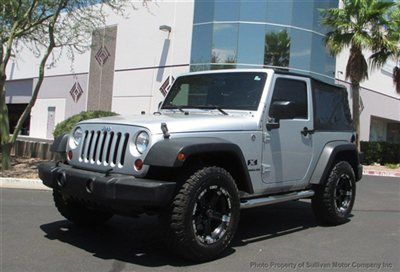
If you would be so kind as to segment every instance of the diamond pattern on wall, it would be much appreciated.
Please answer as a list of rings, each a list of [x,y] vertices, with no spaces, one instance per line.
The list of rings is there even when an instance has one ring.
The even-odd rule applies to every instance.
[[[161,86],[159,90],[160,90],[160,92],[164,95],[162,96],[166,96],[172,85],[172,84],[174,81],[175,80],[173,76],[168,76],[167,78]]]
[[[99,65],[102,66],[106,63],[109,57],[111,56],[109,52],[105,46],[102,46],[97,52],[95,56],[96,59]]]
[[[70,91],[70,94],[74,102],[77,103],[82,95],[83,94],[83,90],[78,82],[76,82],[73,86]]]

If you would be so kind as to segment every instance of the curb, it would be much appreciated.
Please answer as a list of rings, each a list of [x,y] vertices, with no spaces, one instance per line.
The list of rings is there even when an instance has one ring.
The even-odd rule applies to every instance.
[[[363,173],[363,175],[369,176],[373,176],[390,177],[395,177],[400,178],[400,172],[383,171],[371,170],[364,170]]]
[[[0,188],[9,189],[16,189],[45,190],[51,190],[51,188],[46,187],[48,186],[43,185],[41,180],[39,179],[26,179],[10,178],[6,178],[0,177]]]

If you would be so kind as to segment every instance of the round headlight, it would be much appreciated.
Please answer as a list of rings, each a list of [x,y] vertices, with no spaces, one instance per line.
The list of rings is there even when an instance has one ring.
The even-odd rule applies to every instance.
[[[141,132],[140,132],[136,138],[135,143],[137,151],[141,154],[147,149],[149,142],[149,136],[147,132],[143,131]]]
[[[82,139],[83,135],[83,130],[79,127],[77,127],[74,131],[72,135],[74,142],[77,145],[79,145]]]

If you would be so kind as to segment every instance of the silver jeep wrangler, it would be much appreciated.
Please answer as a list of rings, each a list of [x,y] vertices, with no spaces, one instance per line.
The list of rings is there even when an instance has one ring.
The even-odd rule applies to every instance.
[[[55,204],[61,214],[69,220],[79,225],[91,225],[106,222],[114,213],[130,216],[142,213],[158,214],[164,223],[168,243],[180,256],[197,261],[205,261],[218,257],[229,245],[236,231],[241,210],[266,205],[310,197],[317,221],[324,224],[341,224],[347,221],[355,200],[356,184],[362,177],[362,169],[356,147],[346,89],[340,86],[328,84],[307,76],[271,69],[255,69],[251,70],[226,70],[191,73],[178,77],[158,111],[150,115],[108,117],[80,122],[70,134],[57,138],[51,150],[65,155],[65,160],[42,164],[39,168],[39,174],[44,184],[52,188]]]

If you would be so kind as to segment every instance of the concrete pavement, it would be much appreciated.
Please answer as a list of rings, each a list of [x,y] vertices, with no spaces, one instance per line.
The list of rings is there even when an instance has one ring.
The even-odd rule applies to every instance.
[[[357,198],[352,217],[348,223],[335,227],[320,227],[315,222],[308,201],[299,201],[250,210],[242,213],[239,229],[233,244],[223,257],[217,260],[202,264],[192,264],[178,259],[169,253],[161,243],[158,221],[156,216],[142,216],[138,218],[125,218],[116,216],[104,226],[88,229],[79,228],[60,217],[52,202],[51,192],[38,190],[0,189],[1,201],[1,271],[89,271],[108,271],[112,272],[129,271],[360,271],[400,271],[399,253],[400,249],[400,178],[365,177],[358,185]]]

